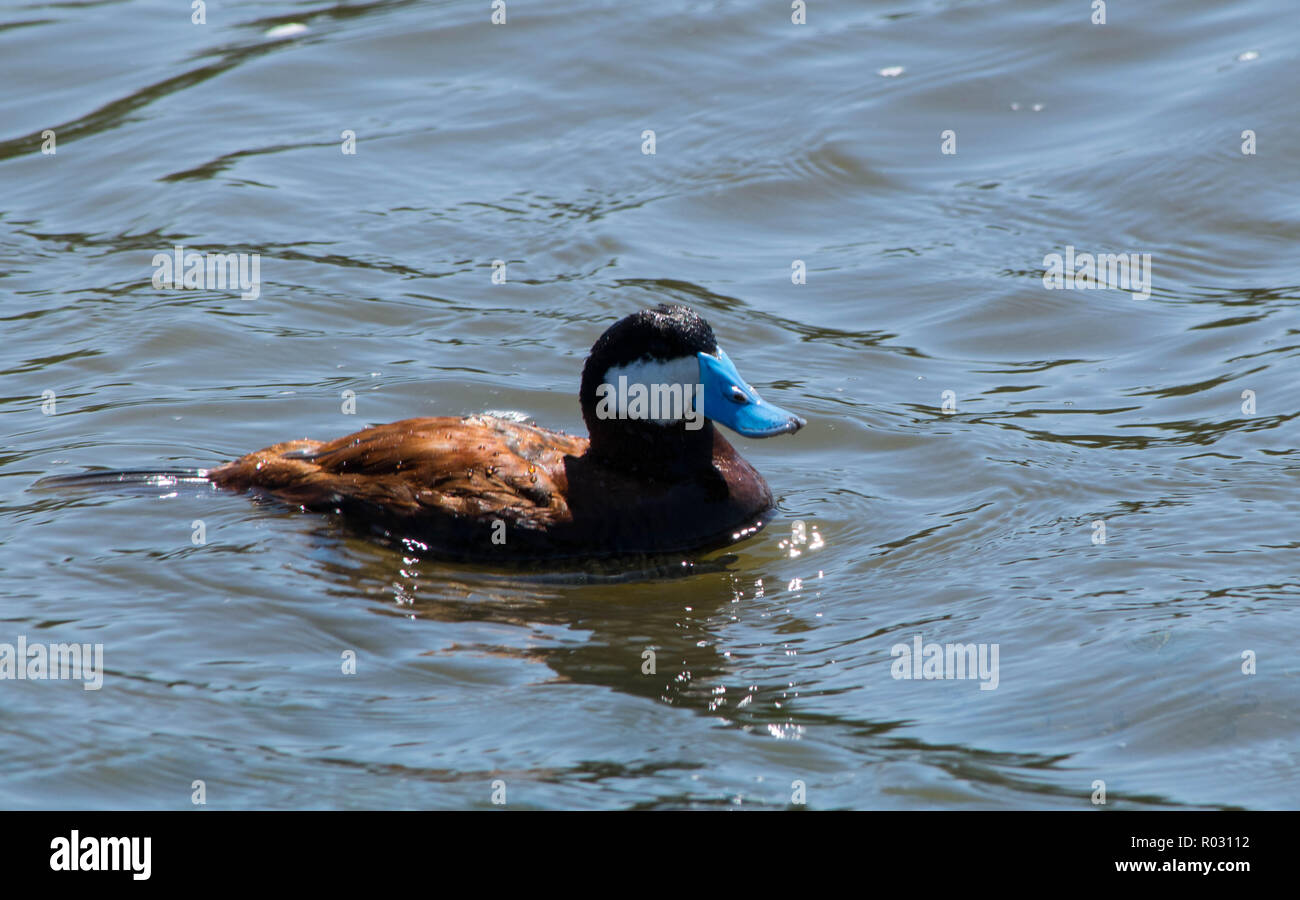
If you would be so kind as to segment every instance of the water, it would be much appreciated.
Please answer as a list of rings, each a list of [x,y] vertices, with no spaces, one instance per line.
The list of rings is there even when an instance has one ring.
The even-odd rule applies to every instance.
[[[781,3],[509,3],[507,25],[492,26],[490,3],[249,3],[209,3],[204,26],[176,3],[29,3],[0,9],[0,422],[0,641],[103,643],[103,689],[62,681],[0,681],[0,806],[188,808],[198,779],[210,808],[490,807],[498,780],[511,808],[788,807],[802,781],[810,808],[1089,808],[1100,779],[1110,808],[1296,807],[1300,727],[1297,335],[1296,10],[1290,0],[1112,3],[1101,26],[1082,2],[816,1],[799,27]],[[674,571],[584,578],[450,566],[358,537],[325,518],[190,487],[84,492],[33,491],[38,478],[93,467],[204,467],[285,438],[328,438],[397,418],[509,409],[578,432],[577,379],[589,345],[614,318],[662,300],[694,304],[763,395],[811,421],[798,436],[735,443],[771,483],[780,505],[762,536]],[[260,253],[260,292],[155,289],[151,259],[179,244],[202,251]],[[893,679],[891,647],[922,641],[997,644],[998,681]],[[1045,289],[1046,255],[1149,252],[1152,291]],[[41,154],[43,130],[54,129],[57,154]]]

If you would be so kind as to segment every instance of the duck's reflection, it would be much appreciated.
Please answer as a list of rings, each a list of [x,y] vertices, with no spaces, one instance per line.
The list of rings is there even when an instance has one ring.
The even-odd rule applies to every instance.
[[[729,624],[760,606],[770,615],[762,585],[739,575],[734,554],[695,559],[646,559],[588,567],[573,572],[498,574],[421,557],[408,548],[389,549],[364,538],[349,536],[341,549],[336,537],[320,554],[340,596],[368,593],[379,602],[370,608],[380,615],[453,623],[486,622],[524,629],[525,637],[507,644],[454,642],[429,651],[438,654],[477,654],[524,660],[545,665],[557,681],[598,686],[707,715],[719,724],[779,739],[799,739],[815,729],[862,765],[915,758],[961,780],[999,784],[1038,802],[1071,803],[1074,795],[1048,775],[1069,765],[1069,755],[1007,752],[922,742],[896,717],[843,716],[821,711],[799,702],[801,687],[789,680],[789,668],[770,664],[771,647],[754,648],[722,637]],[[1164,798],[1141,798],[1141,803],[1168,805]],[[789,543],[770,535],[762,539],[777,541],[784,551]],[[555,631],[577,632],[571,642]]]
[[[558,628],[583,633],[581,641],[556,640],[552,634],[508,644],[472,645],[461,643],[433,652],[482,654],[528,659],[545,664],[559,680],[604,686],[632,695],[707,712],[744,727],[794,727],[788,710],[781,708],[790,695],[789,681],[762,683],[752,663],[733,656],[718,631],[737,614],[746,597],[762,597],[762,587],[743,582],[734,569],[738,556],[726,552],[696,559],[677,557],[643,557],[593,562],[561,572],[492,572],[428,558],[411,546],[386,547],[359,536],[339,532],[321,539],[333,543],[333,553],[323,553],[322,565],[342,590],[354,594],[362,584],[380,603],[371,608],[379,614],[446,622],[489,622],[525,629],[532,635]],[[346,553],[339,554],[338,539],[346,541]]]

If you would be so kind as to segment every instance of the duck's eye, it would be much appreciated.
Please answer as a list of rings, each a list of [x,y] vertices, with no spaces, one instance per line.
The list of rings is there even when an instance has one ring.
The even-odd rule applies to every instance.
[[[744,391],[736,385],[732,385],[729,390],[728,397],[731,401],[741,405],[749,402],[748,397]]]

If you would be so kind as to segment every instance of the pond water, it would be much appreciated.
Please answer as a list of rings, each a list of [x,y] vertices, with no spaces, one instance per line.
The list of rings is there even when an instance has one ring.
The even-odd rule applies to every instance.
[[[0,612],[0,644],[102,643],[102,688],[70,680],[0,680],[0,807],[191,808],[198,780],[209,808],[576,808],[1093,808],[1103,781],[1107,808],[1300,807],[1300,438],[1296,12],[1293,0],[1111,2],[1101,25],[1087,2],[810,1],[801,26],[786,2],[509,3],[498,26],[490,2],[213,2],[200,25],[186,3],[32,2],[0,9]],[[742,373],[770,400],[810,421],[797,436],[733,442],[770,483],[779,503],[765,532],[739,545],[651,573],[502,572],[445,563],[356,535],[327,518],[198,487],[46,492],[36,480],[92,468],[207,467],[285,438],[334,438],[374,422],[505,409],[580,434],[577,382],[590,343],[616,318],[659,301],[689,303],[706,317]],[[152,259],[176,248],[259,255],[258,290],[156,288]],[[902,678],[896,646],[983,644],[985,678]],[[1053,255],[1139,254],[1128,284],[1052,283]]]

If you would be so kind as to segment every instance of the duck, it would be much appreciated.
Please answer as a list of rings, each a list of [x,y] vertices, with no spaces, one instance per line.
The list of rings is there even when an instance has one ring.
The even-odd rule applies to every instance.
[[[775,503],[768,484],[719,431],[719,425],[748,438],[765,438],[798,432],[807,421],[762,399],[718,344],[709,322],[689,306],[664,304],[632,313],[610,325],[593,345],[582,369],[579,397],[586,438],[495,415],[411,418],[366,428],[331,441],[299,439],[274,444],[195,475],[220,489],[248,493],[314,512],[337,514],[349,522],[441,557],[469,562],[507,562],[695,553],[734,544],[760,532]]]

